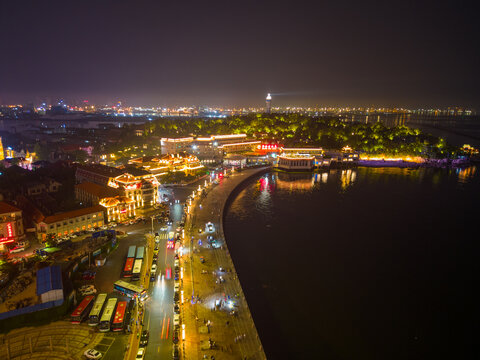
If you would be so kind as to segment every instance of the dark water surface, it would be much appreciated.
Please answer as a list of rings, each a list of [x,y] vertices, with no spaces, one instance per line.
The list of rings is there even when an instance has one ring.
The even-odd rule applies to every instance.
[[[472,345],[478,343],[478,301],[474,301],[473,293],[477,287],[476,281],[479,233],[480,170],[473,167],[464,170],[363,168],[348,170],[333,170],[322,175],[271,173],[248,182],[233,202],[225,217],[225,230],[227,241],[268,358],[273,359],[428,359],[439,358],[468,359],[479,352]]]

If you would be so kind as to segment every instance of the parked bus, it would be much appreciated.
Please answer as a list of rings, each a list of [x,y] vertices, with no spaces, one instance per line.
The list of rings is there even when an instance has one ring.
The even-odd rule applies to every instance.
[[[127,258],[135,258],[136,251],[136,247],[137,246],[133,245],[129,247],[128,251]]]
[[[97,296],[97,298],[89,315],[89,326],[95,326],[99,324],[100,320],[100,314],[107,297],[107,293],[102,293]]]
[[[125,320],[125,313],[127,306],[127,301],[119,301],[117,305],[115,314],[114,319],[112,323],[112,331],[122,331],[124,330]]]
[[[134,280],[135,281],[140,279],[141,273],[142,264],[143,260],[139,259],[136,259],[134,263],[132,274],[132,280]]]
[[[84,297],[84,298],[73,312],[72,311],[71,318],[71,323],[74,324],[80,324],[88,314],[93,304],[93,301],[95,296],[93,295],[88,295]]]
[[[144,248],[145,247],[141,246],[137,248],[136,253],[136,259],[143,259],[144,255]]]
[[[103,312],[100,320],[99,329],[100,332],[106,332],[110,331],[112,317],[115,311],[115,307],[117,302],[117,298],[112,298],[108,299],[107,304]]]
[[[126,295],[132,298],[138,297],[141,301],[145,300],[147,297],[147,291],[140,286],[138,286],[122,280],[119,280],[114,283],[114,289],[124,295]]]
[[[130,257],[126,259],[123,270],[122,275],[122,277],[130,277],[132,276],[132,272],[135,259]]]

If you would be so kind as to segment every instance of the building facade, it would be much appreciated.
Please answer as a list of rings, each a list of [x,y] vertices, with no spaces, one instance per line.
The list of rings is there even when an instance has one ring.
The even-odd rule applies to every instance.
[[[38,239],[42,241],[46,241],[48,235],[52,234],[56,237],[60,237],[66,235],[74,233],[74,232],[83,231],[103,226],[105,224],[104,215],[104,208],[100,205],[96,205],[96,206],[65,212],[46,217],[36,220],[35,225]]]
[[[0,248],[4,247],[5,244],[12,243],[21,240],[25,238],[24,228],[22,215],[22,211],[18,208],[6,202],[0,202]]]

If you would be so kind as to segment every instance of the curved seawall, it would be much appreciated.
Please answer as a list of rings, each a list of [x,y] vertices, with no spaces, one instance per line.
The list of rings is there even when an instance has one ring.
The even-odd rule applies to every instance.
[[[187,325],[187,338],[191,342],[185,347],[186,358],[195,358],[200,359],[205,355],[210,357],[210,353],[221,355],[222,359],[252,359],[265,360],[266,356],[252,317],[232,259],[229,252],[223,229],[224,212],[241,189],[243,184],[252,178],[269,171],[271,167],[264,167],[235,172],[228,178],[224,179],[217,185],[210,185],[207,189],[205,196],[196,198],[192,204],[193,210],[187,218],[186,232],[186,239],[190,239],[190,258],[186,265],[186,271],[184,281],[185,299],[192,299],[191,305],[186,308],[184,320]],[[222,246],[218,248],[212,248],[208,245],[204,234],[200,234],[199,229],[204,229],[209,221],[216,226],[216,233],[212,233]],[[205,342],[209,339],[215,342],[216,349],[205,350]],[[201,321],[214,324],[206,330]],[[216,308],[219,301],[221,301],[220,308]],[[202,238],[205,244],[199,243]],[[220,277],[225,281],[219,282]],[[218,349],[222,352],[214,353]]]

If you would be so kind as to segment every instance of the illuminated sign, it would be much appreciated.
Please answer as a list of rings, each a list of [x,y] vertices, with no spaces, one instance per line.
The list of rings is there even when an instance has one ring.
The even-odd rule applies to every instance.
[[[271,150],[275,151],[278,150],[278,145],[276,144],[262,144],[257,146],[257,149],[262,150]]]
[[[13,230],[12,223],[7,223],[7,237],[9,237],[9,238],[14,236],[13,234]]]

